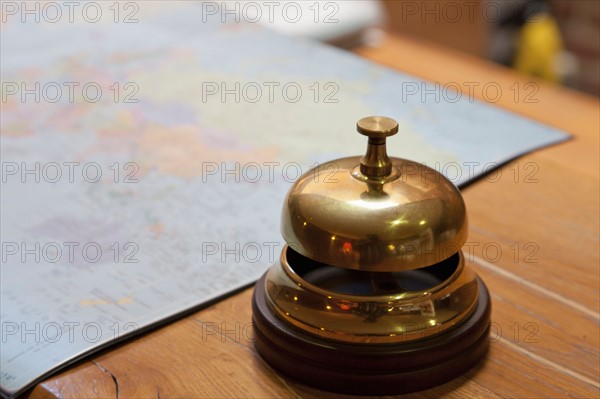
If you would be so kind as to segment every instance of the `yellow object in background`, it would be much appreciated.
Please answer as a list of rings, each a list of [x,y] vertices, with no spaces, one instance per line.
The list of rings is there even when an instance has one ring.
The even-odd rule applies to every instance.
[[[559,28],[556,20],[548,13],[538,13],[530,18],[525,24],[521,30],[518,40],[517,49],[514,61],[514,68],[522,72],[556,82],[561,81],[561,76],[556,67],[557,58],[563,49],[563,44]]]

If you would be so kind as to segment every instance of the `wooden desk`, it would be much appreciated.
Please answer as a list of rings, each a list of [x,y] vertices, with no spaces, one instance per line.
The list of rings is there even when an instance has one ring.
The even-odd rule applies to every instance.
[[[356,50],[364,57],[440,83],[497,82],[503,90],[498,105],[568,131],[576,135],[574,140],[527,155],[501,169],[501,174],[473,184],[464,191],[470,219],[469,263],[484,279],[492,293],[494,329],[488,359],[464,376],[437,388],[413,394],[414,397],[433,398],[443,395],[450,397],[599,397],[599,377],[599,160],[600,104],[598,100],[560,87],[539,83],[539,89],[531,99],[538,99],[536,103],[526,102],[524,95],[514,98],[514,84],[523,89],[531,79],[478,59],[403,38],[387,37],[381,46]],[[283,379],[261,360],[253,348],[251,332],[251,288],[204,310],[85,361],[38,385],[30,394],[30,398],[149,398],[281,397],[331,398],[339,396],[322,392]]]

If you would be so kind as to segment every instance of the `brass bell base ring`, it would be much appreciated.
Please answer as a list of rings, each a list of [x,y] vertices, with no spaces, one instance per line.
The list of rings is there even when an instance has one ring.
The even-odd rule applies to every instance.
[[[338,342],[309,334],[278,317],[269,305],[265,285],[266,273],[256,284],[252,300],[255,347],[258,352],[273,368],[292,379],[316,388],[340,393],[370,395],[401,394],[426,389],[446,382],[463,374],[477,364],[486,354],[489,344],[489,338],[491,305],[488,291],[484,283],[477,276],[478,292],[477,303],[472,313],[457,326],[421,340],[388,344]]]

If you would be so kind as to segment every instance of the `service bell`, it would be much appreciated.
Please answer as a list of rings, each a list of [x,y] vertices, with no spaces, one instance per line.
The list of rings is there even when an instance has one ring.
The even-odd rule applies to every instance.
[[[393,394],[420,390],[445,382],[465,372],[478,362],[487,350],[491,307],[488,292],[484,284],[465,262],[461,248],[466,241],[468,228],[465,204],[459,191],[449,180],[434,170],[416,162],[387,156],[386,138],[397,133],[399,125],[393,119],[375,116],[361,119],[357,124],[358,132],[368,137],[366,155],[333,160],[307,172],[291,187],[283,206],[281,228],[286,243],[279,260],[257,282],[253,297],[253,316],[256,350],[271,366],[293,379],[321,389],[354,394]]]

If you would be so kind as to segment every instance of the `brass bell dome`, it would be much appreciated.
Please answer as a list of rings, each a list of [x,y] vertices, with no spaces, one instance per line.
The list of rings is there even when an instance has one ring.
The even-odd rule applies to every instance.
[[[394,135],[398,130],[398,125],[393,119],[382,117],[366,117],[357,122],[357,131],[369,137],[366,155],[362,157],[349,157],[331,161],[309,171],[299,178],[287,195],[283,208],[281,231],[284,239],[293,250],[313,260],[338,267],[366,271],[396,271],[418,269],[436,264],[457,253],[466,241],[467,233],[467,219],[464,201],[456,187],[440,173],[424,165],[408,160],[388,157],[386,150],[386,137]]]

